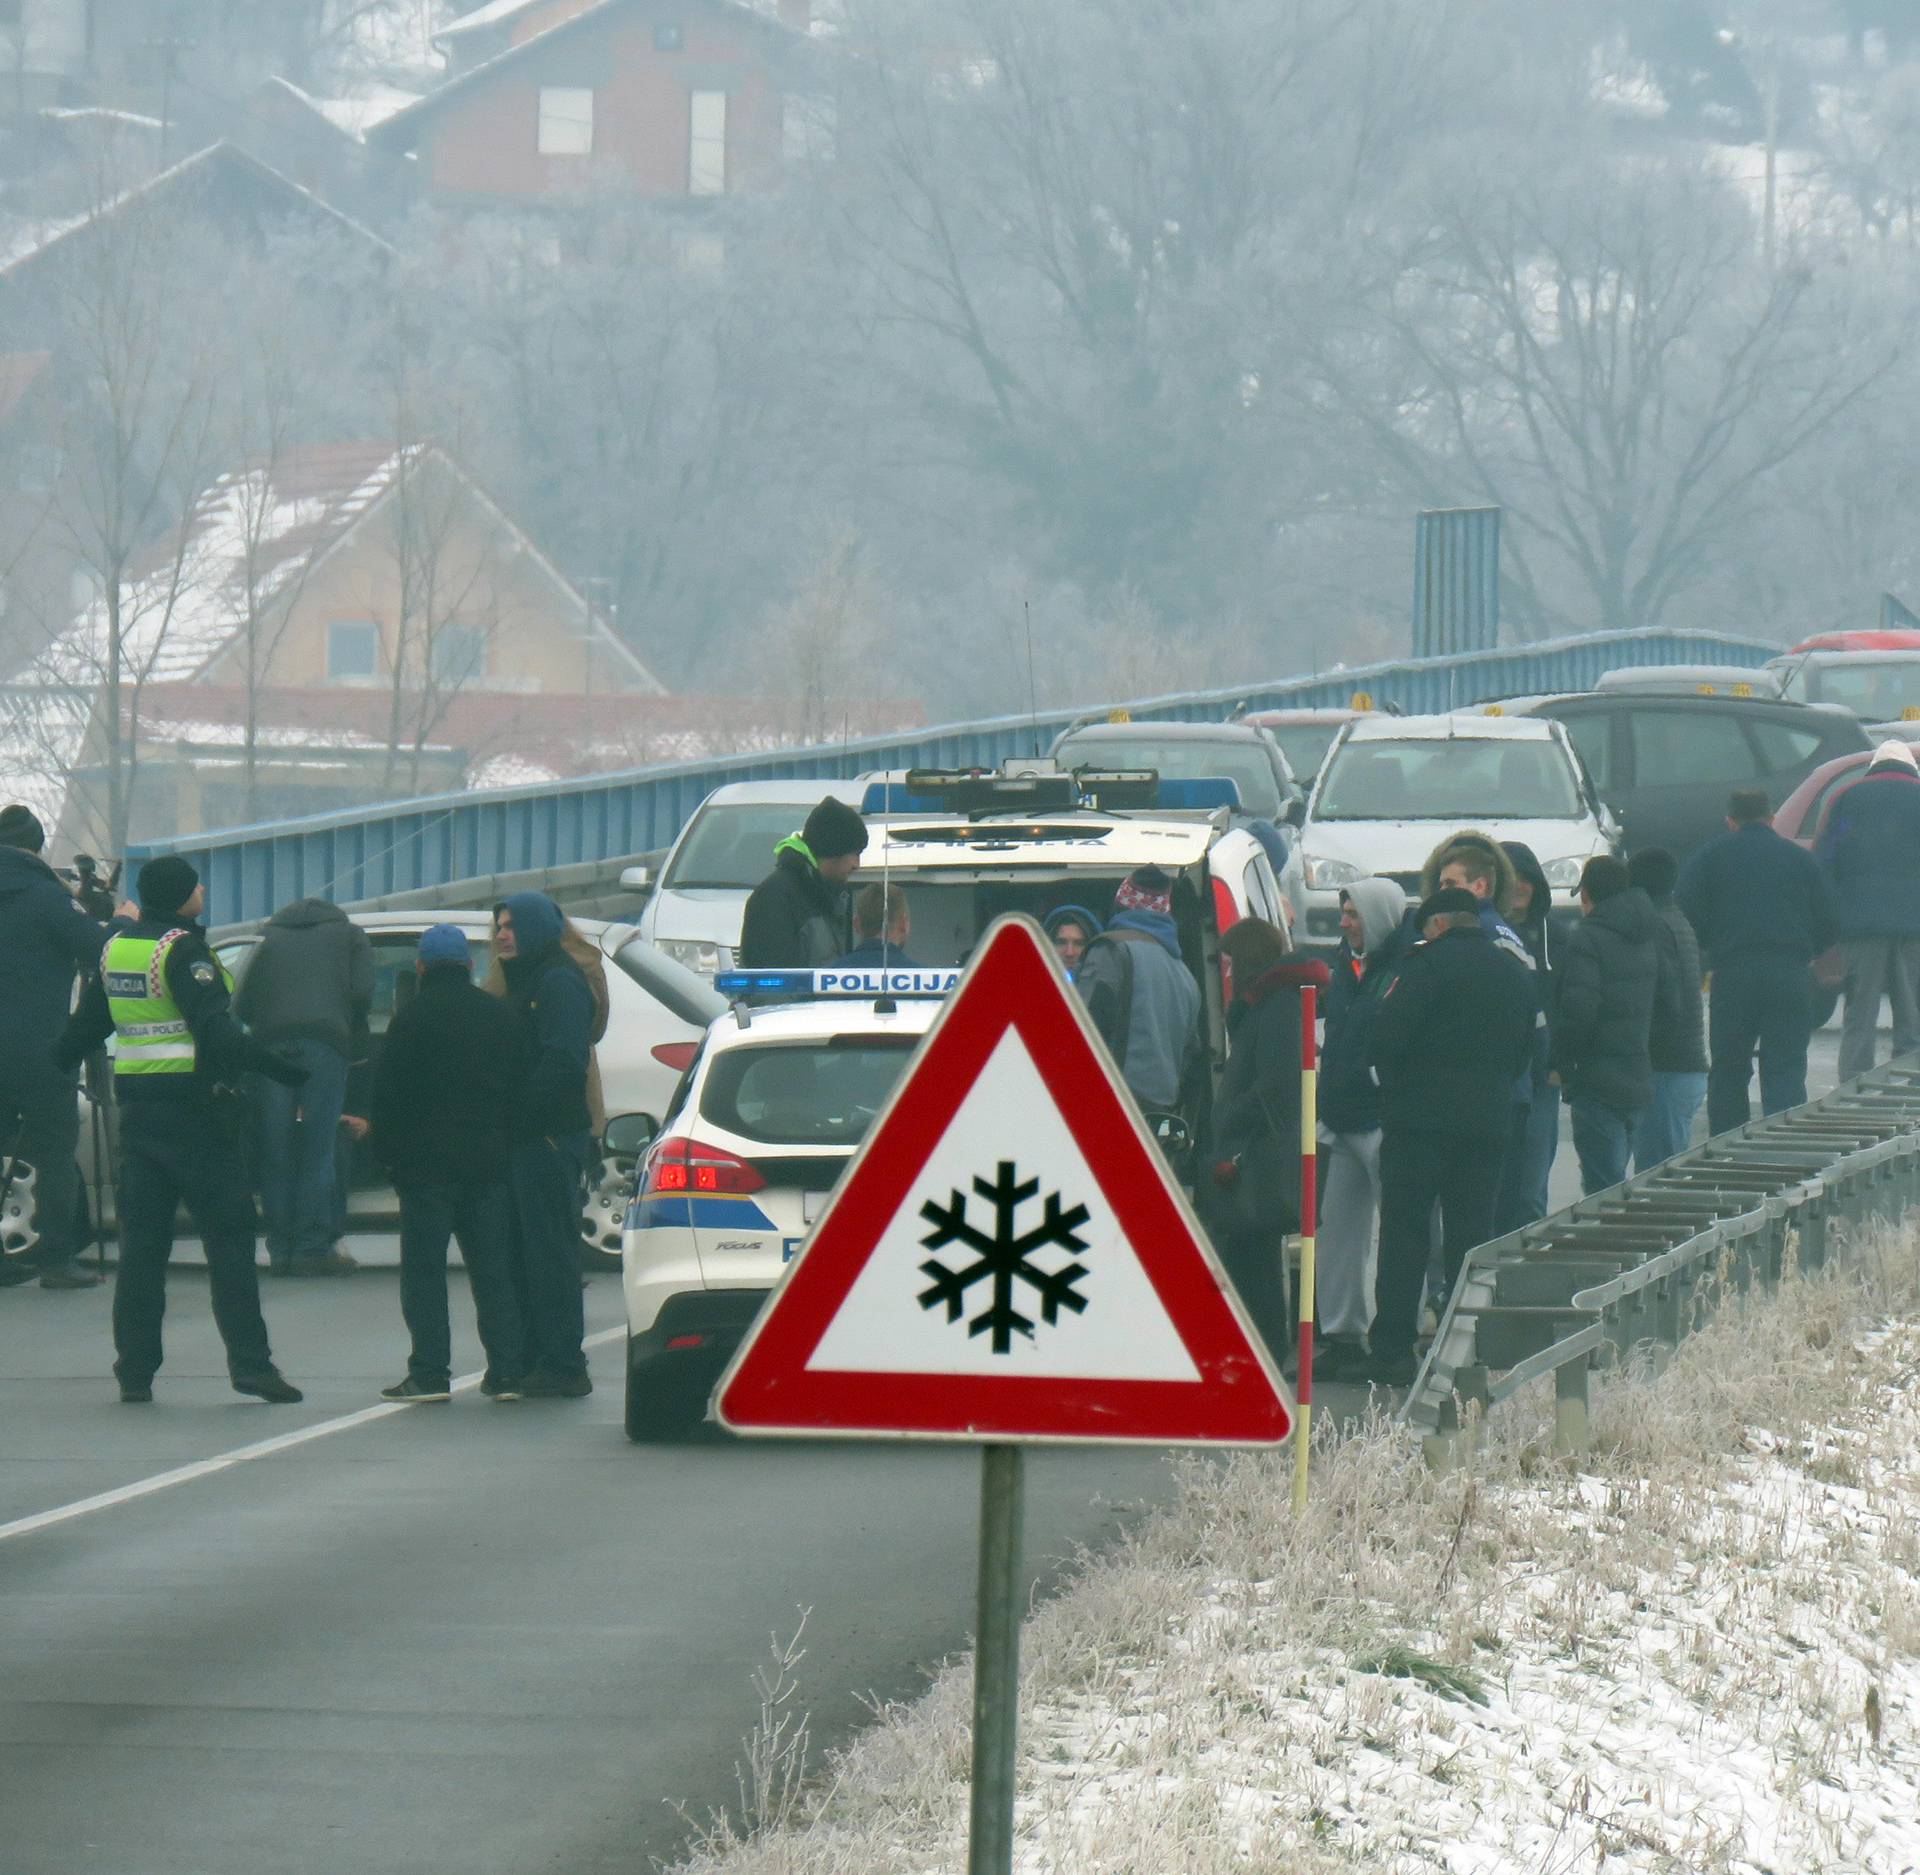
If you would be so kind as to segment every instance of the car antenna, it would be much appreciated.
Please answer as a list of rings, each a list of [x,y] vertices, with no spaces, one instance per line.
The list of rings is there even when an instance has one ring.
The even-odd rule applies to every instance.
[[[1040,756],[1037,704],[1037,690],[1035,682],[1031,627],[1030,600],[1023,598],[1023,615],[1029,696],[1030,721],[1033,735],[1033,756],[1037,761]]]

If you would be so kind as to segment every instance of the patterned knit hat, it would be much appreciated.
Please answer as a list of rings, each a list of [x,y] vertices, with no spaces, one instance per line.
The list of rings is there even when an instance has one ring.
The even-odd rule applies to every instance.
[[[1115,911],[1136,911],[1171,916],[1172,879],[1156,865],[1135,869],[1123,880],[1115,895]]]

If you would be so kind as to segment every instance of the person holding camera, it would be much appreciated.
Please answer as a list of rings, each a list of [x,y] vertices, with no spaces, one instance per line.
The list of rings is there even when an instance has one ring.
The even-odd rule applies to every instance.
[[[45,841],[43,825],[28,807],[15,803],[0,810],[0,957],[0,1032],[7,1040],[0,1052],[0,1140],[8,1185],[30,1166],[34,1185],[34,1220],[40,1242],[33,1251],[0,1268],[0,1284],[38,1279],[45,1290],[71,1290],[95,1287],[100,1278],[80,1268],[80,1193],[76,1152],[79,1130],[78,1084],[75,1073],[55,1067],[52,1055],[71,1008],[76,973],[94,968],[108,939],[107,927],[80,908],[75,895],[41,856]]]

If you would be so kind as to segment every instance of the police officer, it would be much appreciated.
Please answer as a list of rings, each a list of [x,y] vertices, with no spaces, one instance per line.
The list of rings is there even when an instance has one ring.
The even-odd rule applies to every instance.
[[[117,1378],[123,1403],[148,1403],[162,1355],[161,1328],[176,1212],[183,1199],[204,1243],[215,1319],[225,1344],[233,1389],[275,1403],[297,1403],[303,1396],[274,1367],[259,1303],[253,1203],[227,1093],[250,1068],[294,1086],[305,1074],[247,1037],[229,1014],[231,979],[212,955],[198,919],[206,899],[197,874],[184,859],[169,855],[147,862],[138,876],[138,920],[116,924],[55,1054],[68,1068],[115,1034],[114,1094],[121,1113],[120,1260],[113,1307]]]

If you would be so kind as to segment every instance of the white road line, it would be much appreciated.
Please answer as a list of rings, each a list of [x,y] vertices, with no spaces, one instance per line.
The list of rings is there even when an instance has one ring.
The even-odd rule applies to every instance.
[[[0,1525],[0,1542],[26,1535],[114,1507],[336,1434],[415,1409],[407,1402],[382,1403],[181,1466],[120,1487]],[[593,1347],[625,1336],[622,1324],[586,1336],[583,1346]],[[451,1391],[458,1393],[477,1387],[483,1375],[476,1371],[453,1381]]]

